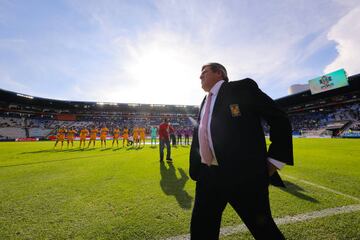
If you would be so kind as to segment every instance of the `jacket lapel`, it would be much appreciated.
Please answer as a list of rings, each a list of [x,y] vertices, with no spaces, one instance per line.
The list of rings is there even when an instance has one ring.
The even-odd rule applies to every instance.
[[[225,81],[221,86],[218,92],[213,109],[212,116],[212,117],[217,114],[217,113],[223,105],[222,104],[222,103],[224,99],[224,92],[227,84]]]
[[[200,121],[202,109],[204,105],[206,98],[206,96],[205,96],[200,106],[200,109],[198,115],[198,119],[197,120],[199,124],[200,122]]]

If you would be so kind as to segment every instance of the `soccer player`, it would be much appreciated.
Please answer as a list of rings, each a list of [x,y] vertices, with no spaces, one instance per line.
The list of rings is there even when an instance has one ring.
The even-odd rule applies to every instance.
[[[173,126],[169,123],[168,124],[168,129],[171,141],[173,147],[178,147],[176,146],[177,142],[176,144],[175,130]]]
[[[83,126],[80,132],[80,143],[79,147],[80,149],[83,142],[83,147],[85,148],[86,141],[86,137],[89,133],[89,131],[84,127]]]
[[[139,148],[141,144],[142,141],[143,143],[144,148],[145,146],[146,131],[145,127],[140,127],[142,128],[139,128],[140,135],[140,139]]]
[[[101,149],[103,147],[103,143],[105,148],[106,148],[106,140],[107,134],[109,130],[104,124],[100,131]]]
[[[127,127],[124,127],[123,134],[123,147],[126,146],[128,145],[129,131]],[[126,145],[125,144],[126,141]]]
[[[133,136],[130,135],[128,138],[127,142],[127,146],[133,146],[134,145]]]
[[[77,132],[74,127],[71,127],[67,134],[67,148],[69,148],[69,147],[70,142],[72,147],[73,147],[73,143],[75,135]]]
[[[156,147],[157,130],[158,129],[154,126],[152,126],[150,131],[151,133],[151,146],[153,146],[153,141]]]
[[[115,129],[113,131],[113,135],[112,148],[114,145],[115,140],[118,148],[118,140],[120,135],[120,131],[119,127],[115,127]]]
[[[139,144],[140,144],[139,137],[139,128],[135,126],[133,130],[133,137],[134,145],[135,149],[136,147],[140,147]]]
[[[182,145],[182,137],[183,131],[181,127],[179,127],[176,131],[177,139],[177,143],[178,145]]]
[[[61,141],[61,150],[63,146],[63,142],[65,138],[65,135],[66,131],[65,126],[63,126],[59,128],[57,132],[57,138],[55,143],[54,148],[55,149],[59,141],[60,143]]]
[[[184,136],[185,134],[185,145],[190,145],[189,140],[189,138],[192,133],[190,129],[191,128],[186,128],[185,131]]]
[[[93,143],[93,147],[95,147],[97,134],[98,132],[98,130],[94,125],[90,131],[90,138],[88,146],[88,149],[90,145],[92,141]]]

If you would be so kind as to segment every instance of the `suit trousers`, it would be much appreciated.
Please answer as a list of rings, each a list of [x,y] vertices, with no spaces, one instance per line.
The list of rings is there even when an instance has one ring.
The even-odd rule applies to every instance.
[[[159,147],[160,155],[160,160],[162,161],[164,157],[164,148],[166,144],[167,153],[166,158],[166,159],[170,159],[171,157],[171,150],[170,143],[169,139],[160,139]]]
[[[219,234],[221,223],[222,214],[228,202],[237,213],[256,240],[260,240],[264,239],[269,240],[278,240],[285,239],[272,218],[269,201],[268,182],[256,179],[243,182],[241,184],[225,182],[221,178],[218,166],[209,166],[202,164],[200,169],[199,176],[196,186],[196,190],[195,201],[192,216],[190,230],[191,240],[215,240],[219,239]]]

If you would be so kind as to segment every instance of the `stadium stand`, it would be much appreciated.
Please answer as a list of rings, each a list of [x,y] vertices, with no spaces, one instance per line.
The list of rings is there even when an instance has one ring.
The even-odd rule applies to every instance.
[[[56,134],[57,129],[64,125],[67,128],[73,127],[78,130],[84,127],[89,128],[94,125],[98,127],[105,124],[110,130],[118,125],[121,128],[126,127],[131,128],[135,126],[146,126],[148,131],[151,126],[158,126],[164,117],[169,118],[172,125],[176,128],[190,128],[192,125],[190,118],[196,118],[198,111],[198,106],[170,105],[138,104],[104,103],[65,101],[34,97],[0,89],[0,139],[5,140],[12,140],[16,138],[36,138],[45,139],[52,135]]]
[[[0,140],[13,140],[17,138],[33,137],[43,139],[55,134],[57,129],[62,126],[68,127],[74,127],[79,130],[83,127],[89,128],[94,125],[99,127],[104,124],[110,129],[116,126],[122,127],[146,126],[148,133],[150,126],[158,126],[164,117],[169,118],[172,125],[176,128],[192,128],[191,119],[196,119],[199,110],[198,106],[148,104],[114,103],[67,101],[40,98],[0,89]],[[293,135],[300,137],[360,137],[360,74],[348,77],[349,85],[344,87],[316,94],[311,94],[310,89],[275,100],[289,115],[293,128]],[[264,132],[268,132],[267,126],[264,124]]]
[[[349,85],[344,87],[312,95],[310,90],[308,90],[276,100],[285,110],[288,114],[292,123],[294,135],[306,137],[306,136],[327,137],[346,137],[347,133],[352,129],[354,125],[356,126],[360,119],[360,74],[348,77]]]

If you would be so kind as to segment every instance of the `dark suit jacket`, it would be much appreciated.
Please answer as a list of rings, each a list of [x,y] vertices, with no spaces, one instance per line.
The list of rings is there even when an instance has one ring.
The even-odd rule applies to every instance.
[[[218,93],[211,118],[211,134],[215,153],[219,166],[219,170],[224,181],[230,181],[234,183],[260,178],[267,179],[267,157],[269,157],[293,166],[292,135],[291,125],[285,112],[279,108],[275,102],[258,88],[257,84],[251,78],[237,81],[223,83]],[[199,176],[199,171],[201,164],[201,159],[199,151],[198,132],[198,125],[194,129],[190,155],[190,177],[196,181]],[[270,128],[270,139],[271,143],[267,151],[264,133],[261,123],[262,119],[266,121]],[[240,110],[240,112],[234,112],[234,106]],[[204,100],[199,111],[201,112],[204,102]]]

